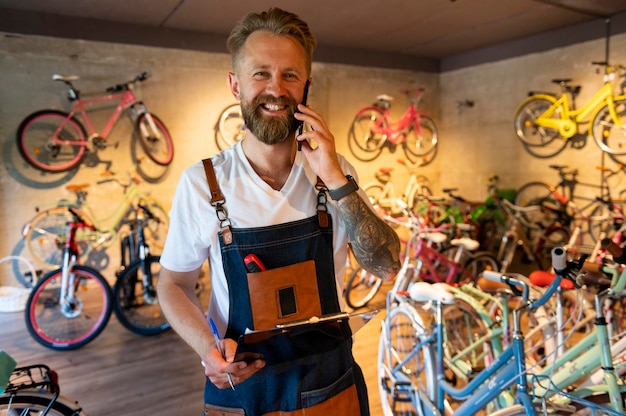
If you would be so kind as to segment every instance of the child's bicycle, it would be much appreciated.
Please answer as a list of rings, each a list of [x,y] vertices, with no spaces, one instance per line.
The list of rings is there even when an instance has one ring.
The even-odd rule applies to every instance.
[[[413,162],[419,158],[435,153],[438,142],[438,132],[434,120],[416,110],[424,88],[423,86],[415,90],[401,90],[402,93],[410,98],[410,105],[396,122],[392,119],[390,110],[393,97],[386,95],[380,95],[374,104],[358,110],[350,129],[348,142],[350,150],[356,158],[362,161],[371,161],[378,157],[385,146],[390,146],[393,151],[398,144],[402,146],[407,158]]]
[[[149,79],[150,73],[146,70],[129,81],[109,87],[104,95],[82,99],[79,92],[71,82],[78,80],[78,76],[53,75],[53,80],[63,82],[69,87],[68,99],[74,103],[69,113],[51,109],[41,110],[31,114],[22,121],[17,131],[17,144],[20,153],[27,163],[36,168],[48,172],[61,172],[70,170],[77,167],[87,152],[101,150],[110,145],[107,141],[108,136],[124,111],[130,110],[129,114],[134,121],[141,147],[147,156],[158,165],[166,166],[170,164],[173,158],[173,144],[170,134],[162,121],[148,111],[143,102],[138,100],[133,91],[134,84]],[[107,103],[111,101],[118,103],[101,133],[96,131],[89,117],[86,106],[97,103]],[[82,116],[82,124],[75,116]]]
[[[21,415],[26,416],[30,415],[49,416],[87,416],[86,412],[74,401],[61,395],[57,373],[46,365],[40,364],[21,367],[16,367],[16,361],[5,352],[0,349],[0,415],[5,416]]]

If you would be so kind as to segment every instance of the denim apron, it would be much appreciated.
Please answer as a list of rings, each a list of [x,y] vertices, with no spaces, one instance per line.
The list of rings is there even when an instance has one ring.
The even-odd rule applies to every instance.
[[[222,227],[219,236],[223,265],[229,291],[229,321],[226,337],[238,340],[248,330],[271,330],[276,324],[328,314],[340,312],[334,269],[332,238],[332,223],[325,209],[325,188],[318,195],[318,216],[273,226],[237,229],[230,226],[224,206],[216,206]],[[310,326],[267,339],[251,346],[251,350],[263,353],[267,365],[253,376],[232,389],[218,389],[207,379],[204,396],[205,402],[205,415],[318,415],[341,414],[346,416],[369,415],[369,408],[364,378],[352,355],[352,336],[347,320],[333,325]],[[266,271],[249,272],[243,258],[252,253],[265,265]],[[212,166],[209,170],[204,162],[212,193],[217,184],[211,180]]]

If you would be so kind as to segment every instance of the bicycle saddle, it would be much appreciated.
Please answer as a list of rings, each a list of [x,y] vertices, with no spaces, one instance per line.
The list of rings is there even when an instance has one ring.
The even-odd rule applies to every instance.
[[[409,292],[411,299],[417,302],[425,302],[436,301],[445,304],[453,304],[455,301],[455,297],[449,290],[449,286],[444,283],[434,283],[432,284],[421,281],[415,283],[409,288]]]
[[[79,76],[72,75],[68,76],[66,76],[58,74],[54,74],[52,77],[53,80],[57,81],[61,81],[65,82],[74,81],[79,79]]]

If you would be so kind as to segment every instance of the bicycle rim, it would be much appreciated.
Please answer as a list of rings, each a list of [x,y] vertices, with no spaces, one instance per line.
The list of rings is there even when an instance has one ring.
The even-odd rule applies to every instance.
[[[149,114],[155,128],[153,129],[148,117],[148,114],[144,113],[138,117],[136,127],[142,148],[148,157],[157,164],[163,166],[167,166],[172,162],[174,154],[173,143],[170,135],[164,123],[155,115]]]
[[[517,109],[514,119],[516,136],[526,145],[531,146],[546,146],[551,142],[560,138],[558,130],[537,125],[536,120],[541,117],[556,101],[541,97],[531,97]],[[556,119],[561,119],[561,110],[559,107],[550,117]]]
[[[48,172],[62,172],[67,171],[77,166],[84,155],[87,143],[85,130],[81,124],[66,113],[53,110],[44,110],[32,114],[22,121],[18,129],[17,136],[18,148],[21,155],[27,163],[36,168]]]
[[[155,335],[166,331],[170,326],[164,315],[158,302],[156,289],[160,271],[159,256],[150,256],[145,260],[149,276],[144,272],[142,260],[136,260],[119,275],[114,287],[114,312],[121,324],[132,332],[142,335]],[[144,278],[150,283],[148,287],[144,287]]]
[[[599,147],[604,151],[614,155],[622,155],[626,154],[626,99],[614,101],[615,111],[619,120],[613,120],[609,110],[608,104],[603,107],[593,119],[591,123],[591,131],[594,138]]]
[[[413,309],[403,304],[390,310],[389,315],[383,322],[383,329],[380,336],[378,354],[378,384],[383,414],[387,416],[417,415],[420,404],[420,395],[425,395],[430,401],[434,402],[436,393],[436,379],[434,363],[434,352],[429,344],[423,345],[409,360],[409,355],[416,347],[421,337],[426,335],[421,319]],[[403,360],[407,360],[401,369],[395,369]]]
[[[382,284],[382,279],[368,272],[360,266],[352,272],[347,284],[345,295],[346,302],[351,308],[356,309],[363,307],[370,302],[379,290]]]
[[[409,127],[406,136],[406,141],[404,145],[404,149],[409,159],[414,159],[417,157],[425,156],[435,151],[438,144],[438,135],[436,127],[433,121],[429,118],[425,116],[420,116],[419,120]]]
[[[0,416],[14,416],[19,415],[29,416],[40,415],[47,407],[53,399],[52,395],[44,393],[30,392],[19,392],[14,396],[4,395],[0,397]],[[59,396],[51,406],[46,416],[84,416],[86,415],[76,403],[71,403],[69,400]]]
[[[240,104],[236,104],[233,104],[225,108],[220,115],[215,130],[215,141],[219,150],[223,150],[233,145],[244,138],[246,130],[245,122],[241,110]]]
[[[53,270],[60,267],[63,259],[63,255],[64,245],[67,239],[67,223],[74,220],[67,207],[56,207],[44,211],[36,215],[27,225],[28,228],[24,237],[26,246],[33,259],[41,266],[47,270]],[[79,248],[81,262],[87,258],[92,248],[91,243],[93,235],[92,231],[85,228],[77,229],[76,242]]]
[[[75,280],[74,300],[70,304],[69,311],[64,312],[60,304],[61,269],[50,272],[43,277],[34,288],[27,302],[25,314],[26,318],[27,329],[36,341],[47,347],[58,350],[68,350],[78,348],[86,344],[98,336],[105,327],[111,314],[112,298],[110,287],[104,278],[96,271],[84,266],[75,266],[71,273]]]
[[[387,140],[376,130],[387,125],[382,110],[375,107],[371,107],[358,112],[350,128],[348,141],[349,147],[353,155],[358,159],[362,161],[371,161],[378,157],[382,151],[382,147]]]

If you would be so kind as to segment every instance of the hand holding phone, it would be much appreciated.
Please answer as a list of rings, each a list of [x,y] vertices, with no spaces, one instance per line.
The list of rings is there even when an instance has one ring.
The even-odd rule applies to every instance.
[[[305,84],[303,98],[301,103],[302,105],[306,105],[308,96],[308,92],[310,84],[310,80],[307,80]],[[299,124],[298,128],[297,133],[298,136],[302,134],[303,132],[303,126],[304,122],[299,120]],[[302,147],[302,142],[298,140],[297,146],[297,150],[300,151]]]

